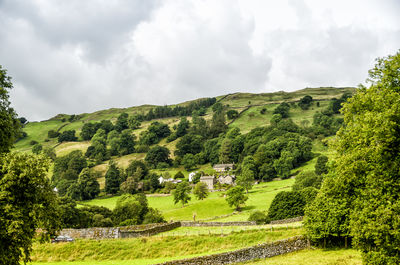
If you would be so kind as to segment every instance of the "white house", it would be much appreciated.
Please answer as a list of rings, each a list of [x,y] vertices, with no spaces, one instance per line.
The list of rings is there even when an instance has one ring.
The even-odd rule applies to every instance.
[[[193,181],[193,177],[197,174],[197,170],[196,172],[193,172],[189,173],[189,182],[192,182]]]

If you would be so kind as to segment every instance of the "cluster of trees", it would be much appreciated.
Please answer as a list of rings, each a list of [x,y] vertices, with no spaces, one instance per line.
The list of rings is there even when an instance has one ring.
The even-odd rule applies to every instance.
[[[344,115],[344,125],[337,134],[336,146],[338,157],[324,180],[320,191],[311,205],[306,208],[305,226],[311,239],[325,244],[350,241],[362,251],[363,262],[367,264],[400,264],[400,240],[398,236],[400,210],[400,177],[399,173],[400,163],[399,153],[400,149],[399,141],[400,115],[400,51],[396,54],[385,58],[378,59],[375,67],[369,73],[370,88],[360,87],[355,95],[345,103],[342,111]]]
[[[77,228],[100,227],[108,227],[117,226],[134,225],[165,222],[165,220],[161,213],[157,210],[148,206],[148,202],[146,196],[142,194],[128,195],[124,195],[119,198],[114,209],[112,211],[106,207],[98,206],[86,206],[78,208],[76,202],[72,199],[68,197],[61,197],[59,200],[59,210],[58,214],[62,228]]]
[[[206,109],[211,106],[216,102],[216,98],[203,98],[205,99],[200,99],[189,104],[185,106],[177,106],[173,107],[169,106],[158,106],[151,110],[145,115],[140,117],[145,120],[149,120],[161,118],[181,116],[190,116],[196,113],[196,114],[201,116],[205,115]]]

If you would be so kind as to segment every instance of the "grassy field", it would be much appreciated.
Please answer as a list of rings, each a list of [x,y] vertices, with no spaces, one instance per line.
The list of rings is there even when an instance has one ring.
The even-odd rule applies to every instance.
[[[147,259],[158,259],[159,262],[171,259],[178,259],[183,257],[205,255],[224,252],[238,249],[262,243],[275,241],[302,234],[303,230],[300,228],[292,229],[280,229],[272,232],[267,230],[252,230],[220,235],[197,235],[167,236],[158,236],[142,238],[100,240],[77,240],[73,243],[43,244],[35,243],[33,247],[32,256],[32,261],[38,264],[45,262],[100,261],[140,260]],[[128,264],[137,264],[135,263],[125,263]]]
[[[352,249],[306,249],[308,250],[303,250],[269,258],[261,260],[243,263],[238,263],[244,265],[361,265],[362,263],[361,259],[361,255],[359,251]]]
[[[256,185],[248,192],[249,199],[241,212],[235,212],[233,208],[229,207],[224,197],[225,192],[212,192],[207,199],[201,201],[193,197],[189,203],[183,207],[181,204],[174,205],[172,196],[161,197],[148,196],[149,206],[159,209],[163,214],[167,221],[174,220],[192,220],[195,212],[197,220],[214,219],[217,221],[245,221],[253,210],[267,210],[274,197],[278,192],[290,190],[294,182],[294,179],[288,179],[286,180],[269,182]],[[91,205],[97,205],[106,207],[112,209],[115,207],[116,201],[120,197],[117,196],[113,197],[101,199],[96,199],[84,202],[84,204]],[[220,218],[215,218],[219,216],[224,216]]]

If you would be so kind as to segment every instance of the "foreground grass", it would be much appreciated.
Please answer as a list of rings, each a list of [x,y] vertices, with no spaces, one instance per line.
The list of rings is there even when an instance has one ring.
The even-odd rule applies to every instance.
[[[294,179],[286,179],[288,180],[274,181],[255,185],[252,190],[249,191],[249,198],[241,212],[237,212],[231,207],[229,207],[224,196],[225,192],[212,192],[206,200],[198,200],[192,196],[191,201],[183,207],[181,204],[174,204],[173,200],[173,196],[161,197],[148,197],[149,206],[160,210],[163,214],[167,221],[176,220],[193,220],[193,214],[196,214],[196,220],[204,220],[213,219],[216,221],[246,221],[251,212],[255,210],[259,210],[266,211],[276,194],[281,191],[289,191],[294,182]],[[89,201],[83,203],[85,204],[102,206],[113,209],[119,196],[101,199],[96,199]],[[220,216],[224,216],[226,217],[217,218]]]
[[[254,265],[318,265],[362,265],[361,257],[361,253],[359,251],[352,249],[308,249],[300,251],[261,260],[244,263],[239,264]]]
[[[99,261],[160,259],[164,261],[168,259],[186,256],[206,255],[216,253],[234,250],[266,242],[270,242],[302,234],[303,230],[299,228],[291,229],[279,229],[272,232],[268,230],[256,230],[237,232],[221,236],[213,235],[185,236],[157,236],[144,238],[140,238],[100,240],[78,240],[72,243],[44,244],[34,244],[32,254],[32,261],[37,262],[80,261]]]

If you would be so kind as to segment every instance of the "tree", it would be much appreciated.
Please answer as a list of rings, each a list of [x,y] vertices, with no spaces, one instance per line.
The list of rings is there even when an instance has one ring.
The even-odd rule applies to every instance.
[[[297,191],[291,191],[287,192],[283,191],[277,194],[273,200],[268,211],[268,220],[279,220],[284,219],[291,218],[304,215],[304,208],[306,203],[301,193]]]
[[[326,174],[328,171],[327,165],[328,159],[328,157],[322,155],[318,157],[317,160],[315,167],[315,173],[318,175]]]
[[[306,228],[312,238],[326,238],[330,236],[344,237],[349,235],[353,237],[353,243],[363,252],[363,261],[367,264],[400,264],[400,257],[398,232],[400,228],[399,218],[400,214],[400,203],[399,199],[400,189],[400,159],[399,155],[400,149],[399,139],[400,123],[400,53],[377,60],[377,64],[369,73],[370,88],[360,87],[355,95],[345,103],[342,109],[345,124],[337,134],[336,147],[338,154],[334,168],[334,172],[325,177],[321,190],[314,202],[311,209],[307,211]],[[323,228],[323,220],[330,225],[329,230]],[[313,214],[312,209],[323,209]],[[331,216],[338,216],[334,220]]]
[[[311,96],[307,95],[302,98],[301,98],[299,103],[298,104],[301,109],[306,110],[309,108],[313,100],[313,98]]]
[[[208,188],[206,184],[202,182],[198,182],[195,186],[193,192],[193,193],[198,200],[202,200],[208,197],[209,193]]]
[[[121,176],[120,169],[119,169],[114,161],[110,160],[109,165],[109,167],[105,175],[105,191],[110,194],[115,194],[119,191],[121,182]]]
[[[42,151],[43,147],[41,144],[35,144],[32,148],[32,153],[37,154],[38,154]]]
[[[282,118],[287,118],[289,117],[289,113],[290,107],[288,103],[284,102],[283,102],[274,109],[273,114],[280,114]]]
[[[121,183],[120,188],[120,189],[123,193],[132,194],[136,193],[137,188],[138,184],[134,177],[127,177],[127,179],[123,182]]]
[[[254,183],[255,179],[255,175],[253,171],[249,166],[245,166],[242,170],[242,173],[237,178],[237,184],[245,188],[246,189],[246,193],[248,193],[248,190],[251,189]]]
[[[196,164],[195,158],[193,154],[189,153],[187,155],[186,153],[182,160],[182,163],[185,169],[185,170],[189,171],[194,168],[195,168]]]
[[[244,187],[238,185],[228,190],[226,196],[227,194],[226,200],[228,204],[230,207],[235,206],[236,211],[240,211],[240,206],[245,203],[248,199],[248,198],[244,193],[245,190]]]
[[[318,175],[311,171],[307,171],[309,172],[302,172],[298,175],[296,176],[295,181],[295,182],[292,187],[294,191],[295,190],[299,191],[301,190],[308,187],[313,187],[317,189],[320,189],[322,181],[322,177]]]
[[[234,110],[230,110],[226,112],[228,119],[233,119],[238,117],[239,115],[238,111]]]
[[[147,197],[143,194],[134,194],[136,195],[125,194],[118,199],[115,207],[113,211],[113,218],[114,224],[122,226],[127,225],[135,225],[142,224],[144,217],[149,210],[148,205]]]
[[[96,178],[93,174],[91,174],[88,168],[84,168],[86,169],[83,169],[79,176],[78,180],[78,184],[80,192],[80,196],[82,200],[89,200],[95,198],[100,192],[100,186]]]
[[[36,233],[36,229],[40,227],[49,234],[55,235],[55,231],[59,229],[59,224],[57,214],[57,198],[50,185],[47,175],[49,165],[48,161],[44,157],[18,153],[0,154],[0,242],[0,264],[19,265],[21,260],[28,263],[33,239]]]
[[[188,128],[189,130],[190,125],[189,121],[185,118],[187,117],[182,117],[177,127],[176,132],[176,137],[180,137],[184,136],[187,132]]]
[[[0,153],[9,151],[15,141],[19,136],[21,124],[17,119],[17,115],[13,108],[10,107],[9,94],[9,90],[13,88],[11,81],[11,77],[7,75],[7,71],[0,66]]]
[[[135,147],[135,136],[131,134],[132,133],[128,130],[124,130],[121,135],[120,137],[119,146],[119,154],[121,155],[125,155],[133,153],[135,150],[134,145]]]
[[[202,151],[202,137],[198,135],[188,134],[187,134],[180,138],[176,145],[176,149],[175,154],[179,156],[183,157],[184,155],[189,153],[194,155]]]
[[[184,174],[180,171],[179,171],[174,175],[174,179],[181,179],[179,178],[184,179],[185,178]]]
[[[148,164],[152,165],[154,168],[156,167],[158,163],[164,162],[170,164],[170,160],[169,156],[170,152],[168,148],[160,146],[157,145],[150,149],[146,155],[145,160]]]
[[[122,132],[124,130],[129,128],[128,123],[128,118],[130,116],[126,113],[121,113],[118,117],[115,126],[115,130],[119,131],[117,132]]]
[[[191,190],[191,189],[188,183],[189,182],[183,181],[177,185],[175,190],[173,192],[174,200],[174,204],[177,204],[178,202],[182,202],[182,207],[191,200],[191,196],[190,198],[189,194]]]
[[[75,135],[75,130],[69,130],[62,132],[58,137],[58,141],[59,143],[67,141],[77,141],[78,138]]]

